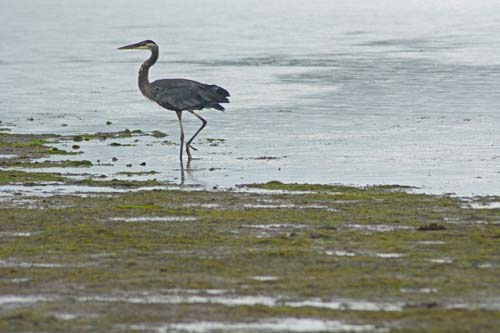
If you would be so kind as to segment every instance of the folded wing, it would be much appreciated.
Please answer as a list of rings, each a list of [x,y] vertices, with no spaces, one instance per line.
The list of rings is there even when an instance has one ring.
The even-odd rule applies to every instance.
[[[200,110],[204,108],[213,108],[222,111],[226,109],[219,103],[230,103],[229,99],[230,95],[228,91],[223,88],[216,85],[210,85],[190,80],[182,79],[163,79],[152,82],[151,85],[154,90],[152,99],[160,105],[168,109],[176,111],[189,110]]]

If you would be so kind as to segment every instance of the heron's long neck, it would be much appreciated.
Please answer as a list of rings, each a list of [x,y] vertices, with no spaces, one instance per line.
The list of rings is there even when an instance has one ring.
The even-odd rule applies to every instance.
[[[150,98],[152,93],[150,84],[148,76],[149,72],[149,68],[155,64],[158,58],[159,54],[158,47],[151,49],[151,54],[150,58],[145,61],[140,67],[138,81],[139,87],[143,95]]]

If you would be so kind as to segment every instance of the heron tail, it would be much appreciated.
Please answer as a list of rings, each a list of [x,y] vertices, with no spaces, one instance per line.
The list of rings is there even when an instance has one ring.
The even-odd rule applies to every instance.
[[[217,101],[220,103],[227,103],[230,101],[226,98],[230,97],[230,93],[225,89],[219,86],[215,85],[208,85],[209,90],[217,95],[217,98],[218,96],[220,100]]]
[[[215,103],[209,106],[212,108],[220,111],[225,111],[225,108],[221,105],[217,103]]]

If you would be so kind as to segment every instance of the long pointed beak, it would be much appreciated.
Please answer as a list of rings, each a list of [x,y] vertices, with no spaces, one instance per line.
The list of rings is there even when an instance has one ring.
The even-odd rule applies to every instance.
[[[134,43],[136,44],[132,44],[124,46],[117,48],[119,50],[136,49],[140,47],[140,43]]]

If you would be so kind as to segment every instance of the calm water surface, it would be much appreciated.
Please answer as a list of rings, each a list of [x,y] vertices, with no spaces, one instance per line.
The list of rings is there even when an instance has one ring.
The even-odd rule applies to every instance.
[[[0,125],[18,133],[47,133],[70,134],[129,129],[160,130],[169,134],[168,140],[178,142],[178,125],[175,114],[145,100],[137,89],[137,69],[148,54],[143,51],[116,51],[116,47],[146,39],[154,39],[160,46],[160,60],[152,69],[150,78],[183,77],[221,85],[232,92],[232,102],[225,113],[212,110],[202,112],[210,123],[197,140],[199,150],[186,175],[186,183],[213,187],[271,180],[355,184],[402,184],[422,187],[424,191],[436,193],[451,192],[463,195],[480,194],[500,194],[500,37],[500,3],[489,1],[352,1],[240,0],[174,1],[90,0],[56,1],[0,0]],[[152,177],[175,181],[179,180],[178,145],[160,144],[164,139],[141,137],[135,146],[111,147],[108,142],[83,142],[81,159],[111,163],[111,157],[119,157],[114,165],[95,166],[89,172],[114,176],[121,171],[160,171]],[[187,134],[193,133],[200,124],[197,119],[185,114]],[[224,139],[217,146],[208,139]]]

